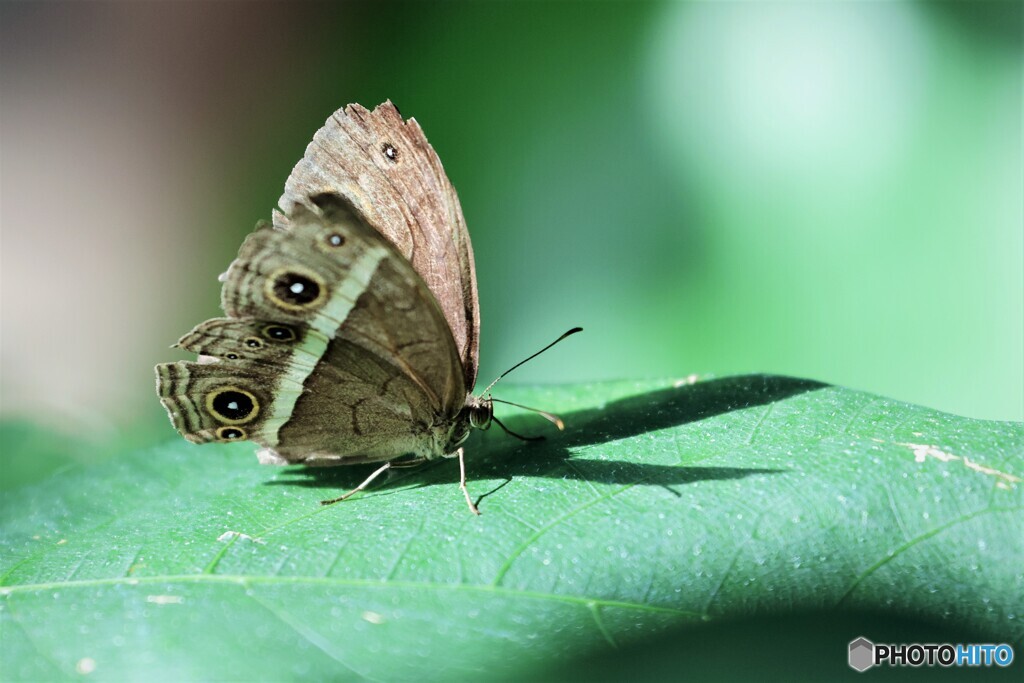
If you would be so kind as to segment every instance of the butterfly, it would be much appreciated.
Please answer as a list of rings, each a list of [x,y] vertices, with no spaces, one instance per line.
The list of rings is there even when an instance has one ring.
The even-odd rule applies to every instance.
[[[271,224],[263,224],[247,237],[221,281],[224,317],[204,321],[174,345],[199,355],[198,361],[157,364],[157,392],[175,428],[191,443],[253,441],[263,447],[256,453],[262,463],[318,466],[384,463],[356,488],[324,505],[347,498],[393,467],[419,464],[441,457],[459,458],[460,488],[471,511],[480,514],[466,487],[463,444],[473,429],[487,429],[495,419],[490,387],[477,397],[472,392],[477,376],[480,321],[474,260],[470,240],[457,195],[416,119],[405,120],[389,100],[371,111],[354,104],[335,112],[317,133],[289,177]],[[547,412],[536,411],[561,427],[561,420]]]

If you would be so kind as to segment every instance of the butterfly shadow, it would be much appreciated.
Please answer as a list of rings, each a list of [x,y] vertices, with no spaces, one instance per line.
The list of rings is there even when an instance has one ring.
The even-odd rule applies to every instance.
[[[678,386],[612,401],[603,406],[562,415],[567,428],[541,441],[525,443],[501,433],[497,428],[466,444],[466,463],[468,480],[504,480],[498,485],[478,498],[477,503],[494,494],[518,476],[576,480],[615,485],[658,485],[678,495],[671,487],[707,480],[724,480],[779,473],[784,470],[772,469],[667,465],[608,459],[596,449],[592,458],[584,455],[594,447],[634,436],[699,421],[730,412],[769,404],[829,385],[814,381],[772,375],[744,375]],[[268,481],[266,485],[291,485],[332,489],[343,492],[360,484],[375,466],[323,468],[296,468],[285,471],[289,478]],[[387,494],[389,489],[400,484],[402,488],[450,483],[459,476],[456,462],[441,459],[418,468],[393,469],[387,483],[372,490],[375,495]],[[538,417],[527,414],[503,420],[512,431],[531,435],[537,428]]]

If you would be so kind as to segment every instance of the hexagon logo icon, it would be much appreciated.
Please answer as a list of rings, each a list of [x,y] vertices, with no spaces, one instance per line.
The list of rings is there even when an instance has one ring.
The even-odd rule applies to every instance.
[[[862,636],[849,643],[849,657],[848,662],[850,667],[859,672],[863,672],[872,667],[874,655],[874,644]]]

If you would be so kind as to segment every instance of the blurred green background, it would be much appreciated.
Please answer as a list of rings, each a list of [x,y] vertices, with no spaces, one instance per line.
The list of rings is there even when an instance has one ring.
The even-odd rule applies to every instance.
[[[487,380],[574,324],[588,332],[517,371],[517,382],[564,382],[758,371],[810,377],[978,418],[1024,420],[1024,170],[1022,166],[1022,4],[1018,2],[668,3],[611,2],[331,3],[4,3],[0,7],[0,225],[2,229],[2,413],[7,485],[40,476],[60,463],[174,436],[153,391],[152,364],[185,356],[166,347],[197,322],[219,314],[219,275],[257,220],[267,218],[312,134],[336,108],[352,101],[371,107],[388,97],[421,123],[460,194],[476,253],[482,314],[481,380]]]

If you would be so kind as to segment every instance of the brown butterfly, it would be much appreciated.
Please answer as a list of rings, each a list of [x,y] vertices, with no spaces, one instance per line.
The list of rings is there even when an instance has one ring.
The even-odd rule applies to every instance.
[[[463,444],[472,429],[487,429],[495,419],[489,386],[479,397],[472,394],[478,367],[479,313],[472,248],[458,198],[435,153],[414,118],[405,122],[395,106],[387,101],[371,112],[356,104],[337,111],[318,132],[289,177],[272,226],[263,225],[247,238],[223,279],[222,305],[227,317],[204,321],[175,345],[198,354],[200,360],[157,365],[157,391],[177,431],[194,443],[251,440],[263,446],[257,453],[263,463],[319,466],[385,462],[354,490],[325,504],[348,498],[392,467],[414,465],[440,457],[459,457],[461,489],[472,512],[479,514],[466,489]],[[562,422],[552,414],[536,411],[560,427]],[[575,327],[553,343],[579,331]]]

